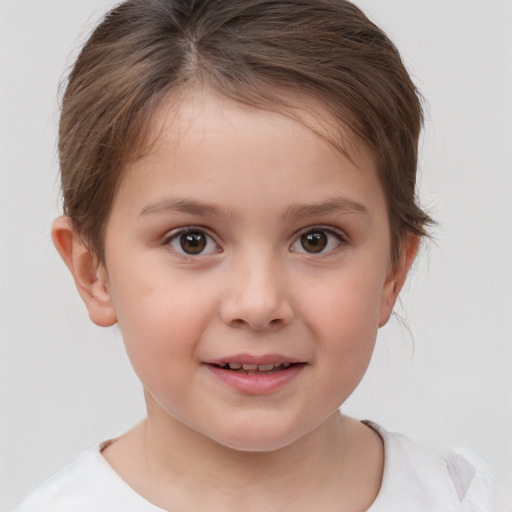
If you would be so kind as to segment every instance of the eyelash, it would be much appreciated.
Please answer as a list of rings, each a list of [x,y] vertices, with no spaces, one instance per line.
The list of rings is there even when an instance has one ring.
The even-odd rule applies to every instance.
[[[310,226],[300,231],[294,240],[290,247],[290,251],[293,252],[310,255],[327,256],[336,253],[340,248],[340,247],[348,242],[347,237],[343,232],[330,227],[318,225],[320,226]],[[300,244],[304,250],[302,237],[309,234],[318,234],[322,233],[335,238],[337,242],[336,246],[329,249],[330,250],[324,251],[325,247],[318,251],[294,250],[293,248],[296,244]],[[329,244],[329,240],[327,240],[327,248]]]
[[[204,228],[192,226],[181,228],[173,232],[165,238],[164,245],[169,246],[172,250],[185,257],[194,258],[198,256],[206,256],[215,253],[222,252],[222,250],[215,241],[212,236],[208,234]],[[192,235],[195,234],[200,234],[206,237],[205,247],[199,252],[195,254],[185,252],[182,247],[174,247],[172,242],[178,242],[179,246],[181,237],[185,235]],[[210,250],[210,252],[204,253],[204,249],[212,244],[215,246],[215,250]]]
[[[290,252],[311,255],[327,255],[337,252],[342,244],[348,243],[346,235],[342,232],[326,226],[309,226],[298,233],[290,246]],[[208,234],[204,228],[191,226],[178,229],[165,238],[164,245],[168,246],[174,251],[182,256],[186,257],[195,258],[199,256],[207,256],[211,254],[222,252],[222,250],[215,241],[212,236]],[[188,252],[184,250],[180,239],[185,235],[195,235],[193,234],[204,235],[206,238],[204,247],[199,247],[198,253]],[[307,235],[314,235],[323,234],[327,235],[326,245],[317,251],[311,251],[305,250],[303,237]],[[325,252],[325,248],[330,246],[328,236],[333,237],[338,241],[336,245]],[[320,242],[320,244],[324,241],[317,237],[310,240],[314,245]],[[301,249],[294,248],[295,244],[300,244]],[[190,241],[194,243],[200,240],[191,238]],[[179,247],[173,246],[173,243],[178,243]],[[203,252],[209,248],[209,252]],[[214,248],[210,247],[213,243]]]

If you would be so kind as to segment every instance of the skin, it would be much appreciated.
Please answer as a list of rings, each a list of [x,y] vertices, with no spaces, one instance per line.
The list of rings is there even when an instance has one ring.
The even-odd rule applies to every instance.
[[[105,264],[101,266],[73,232],[66,217],[54,221],[53,241],[72,273],[92,320],[102,327],[118,323],[131,361],[144,387],[149,418],[102,452],[121,477],[139,493],[160,507],[177,511],[208,510],[264,510],[366,510],[377,496],[383,472],[383,446],[377,434],[358,421],[340,415],[338,409],[361,381],[370,361],[378,328],[387,322],[417,249],[418,239],[410,236],[404,243],[398,264],[391,266],[389,225],[384,194],[377,177],[373,155],[363,144],[351,144],[350,161],[302,123],[281,114],[247,107],[206,90],[191,90],[177,106],[170,102],[154,120],[155,145],[149,153],[126,169],[106,226]],[[235,354],[278,354],[305,363],[295,378],[272,393],[250,394],[232,388],[211,372],[205,363]],[[204,252],[194,255],[184,253],[177,230],[188,226],[201,231],[208,241]],[[310,252],[302,244],[304,233],[316,234],[329,243],[320,253]]]

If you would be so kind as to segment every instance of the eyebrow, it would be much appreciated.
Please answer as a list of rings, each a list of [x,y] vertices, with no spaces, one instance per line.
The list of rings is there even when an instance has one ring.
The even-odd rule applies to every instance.
[[[312,216],[334,213],[351,214],[366,217],[369,215],[367,208],[362,204],[347,198],[335,198],[318,203],[290,205],[284,212],[282,216],[283,220],[288,220],[292,218]],[[211,203],[205,203],[187,199],[165,199],[156,203],[149,205],[143,209],[139,215],[141,217],[163,213],[170,213],[174,212],[200,216],[207,216],[228,217],[230,212],[226,209]]]
[[[144,208],[139,215],[139,217],[162,213],[174,212],[202,216],[228,216],[228,211],[220,207],[210,203],[206,203],[185,199],[166,199],[150,205]]]
[[[303,217],[320,215],[332,213],[350,214],[364,217],[368,217],[369,215],[368,209],[361,203],[345,198],[334,198],[323,202],[308,204],[299,204],[288,207],[283,214],[283,219],[287,220],[291,218]]]

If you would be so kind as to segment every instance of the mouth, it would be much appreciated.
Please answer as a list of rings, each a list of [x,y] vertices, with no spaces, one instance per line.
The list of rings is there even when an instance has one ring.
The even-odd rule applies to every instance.
[[[249,375],[269,375],[284,371],[296,366],[306,364],[304,363],[299,363],[285,362],[276,364],[272,363],[266,364],[256,364],[232,362],[226,362],[224,363],[208,363],[213,366],[220,369],[229,371],[240,374]]]
[[[283,356],[270,354],[261,356],[239,354],[221,359],[208,361],[203,364],[211,373],[226,385],[238,392],[251,395],[260,395],[273,393],[289,385],[301,375],[308,363]]]

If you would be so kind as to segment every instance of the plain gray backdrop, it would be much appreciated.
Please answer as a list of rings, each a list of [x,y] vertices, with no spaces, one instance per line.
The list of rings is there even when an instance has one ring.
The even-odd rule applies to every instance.
[[[355,2],[388,33],[400,50],[409,69],[427,101],[425,134],[421,143],[420,199],[441,225],[434,231],[435,241],[425,244],[397,310],[407,325],[395,319],[380,332],[375,357],[365,378],[343,409],[356,417],[371,419],[433,447],[469,446],[481,455],[495,471],[497,486],[496,511],[512,511],[512,328],[512,200],[512,170],[510,152],[512,137],[512,0],[360,0]],[[78,49],[102,13],[114,3],[106,0],[0,0],[0,510],[9,510],[38,483],[70,461],[84,448],[122,432],[144,417],[143,392],[124,354],[121,336],[115,328],[104,330],[91,325],[71,279],[50,242],[50,223],[59,212],[57,165],[55,153],[58,112],[57,88]]]

